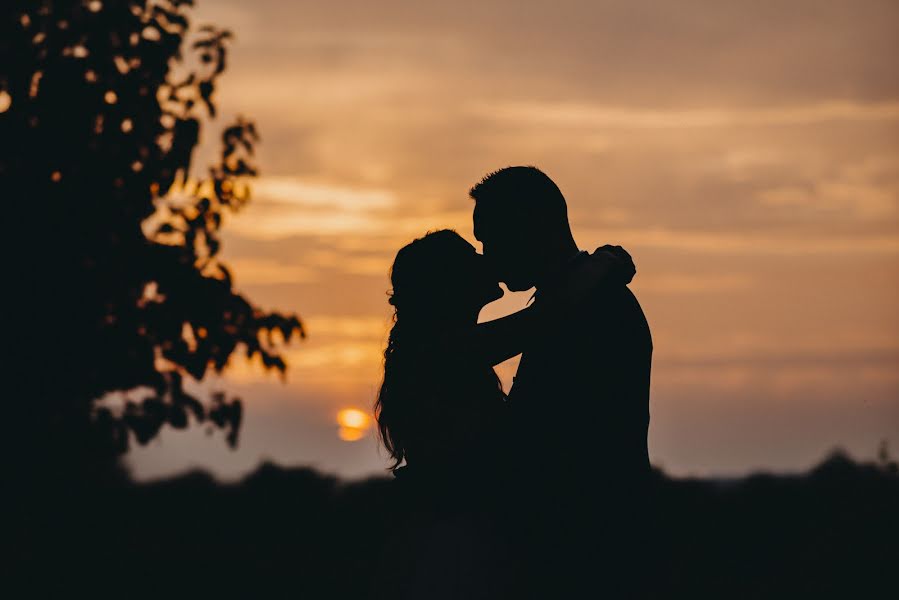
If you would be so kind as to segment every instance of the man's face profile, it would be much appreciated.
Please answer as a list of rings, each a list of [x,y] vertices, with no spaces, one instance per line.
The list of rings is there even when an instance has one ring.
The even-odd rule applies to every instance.
[[[500,280],[512,291],[521,291],[529,289],[534,286],[524,268],[527,264],[526,249],[520,230],[509,219],[504,223],[500,222],[501,216],[476,203],[473,217],[475,237],[481,242],[483,255]]]

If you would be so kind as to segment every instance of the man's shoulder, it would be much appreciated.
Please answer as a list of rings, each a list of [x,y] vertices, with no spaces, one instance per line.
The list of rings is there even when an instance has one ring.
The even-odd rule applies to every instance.
[[[642,314],[642,308],[633,291],[626,285],[622,283],[612,283],[600,286],[591,294],[589,299],[584,306],[585,310],[595,313],[606,314],[610,311],[616,313],[623,311]]]
[[[617,284],[599,287],[593,294],[589,301],[585,304],[583,318],[585,325],[592,328],[599,328],[608,332],[609,327],[631,329],[644,329],[648,332],[648,323],[642,308],[634,292],[627,286],[623,284]]]

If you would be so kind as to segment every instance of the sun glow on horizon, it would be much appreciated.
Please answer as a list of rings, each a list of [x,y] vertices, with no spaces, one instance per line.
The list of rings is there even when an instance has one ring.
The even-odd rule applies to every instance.
[[[339,426],[338,431],[338,436],[341,440],[351,442],[360,440],[366,435],[372,420],[370,416],[364,411],[354,408],[346,408],[338,411],[336,419]]]

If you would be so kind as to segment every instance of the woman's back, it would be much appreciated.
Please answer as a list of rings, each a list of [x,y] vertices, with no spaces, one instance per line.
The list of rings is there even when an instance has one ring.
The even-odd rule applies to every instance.
[[[398,480],[420,487],[439,496],[461,501],[472,492],[471,488],[482,488],[492,480],[496,466],[496,450],[506,409],[505,398],[494,370],[459,358],[451,352],[414,349],[408,359],[396,355],[394,376],[416,390],[415,399],[407,407],[407,414],[402,423],[406,466],[397,471]],[[477,496],[483,497],[484,489],[476,489]]]

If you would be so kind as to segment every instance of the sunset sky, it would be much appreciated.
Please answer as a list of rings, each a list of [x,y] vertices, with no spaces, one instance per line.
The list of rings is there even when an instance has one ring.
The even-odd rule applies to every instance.
[[[256,119],[262,136],[253,202],[225,224],[224,256],[241,291],[262,307],[298,311],[307,325],[309,340],[290,349],[286,382],[238,359],[227,376],[202,387],[226,390],[246,400],[240,449],[230,452],[219,434],[169,431],[128,457],[136,477],[153,478],[200,466],[227,480],[244,475],[265,458],[289,465],[307,464],[349,477],[383,472],[386,462],[369,430],[356,441],[336,416],[342,408],[370,409],[380,381],[381,352],[390,324],[388,271],[397,248],[430,229],[450,227],[474,243],[467,189],[486,173],[506,165],[535,164],[556,180],[567,199],[576,240],[586,250],[610,242],[630,250],[639,269],[632,287],[646,312],[654,338],[650,444],[652,461],[673,474],[739,474],[758,469],[795,470],[810,467],[836,445],[870,458],[884,438],[899,455],[899,79],[899,3],[892,0],[698,1],[411,2],[199,0],[194,22],[230,27],[237,35],[217,98],[223,114],[206,129],[200,161],[215,151],[215,132],[237,113]],[[481,315],[489,318],[522,308],[530,294],[508,294]],[[515,360],[498,368],[508,387]]]

